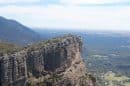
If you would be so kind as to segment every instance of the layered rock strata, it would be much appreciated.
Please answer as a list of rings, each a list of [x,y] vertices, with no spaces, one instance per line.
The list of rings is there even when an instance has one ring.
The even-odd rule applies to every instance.
[[[82,48],[82,41],[80,37],[73,35],[67,35],[67,36],[56,38],[42,42],[36,44],[26,48],[26,49],[23,50],[15,53],[14,54],[6,55],[0,57],[0,85],[3,86],[94,86],[95,82],[95,80],[93,76],[87,74],[85,64],[81,56]]]

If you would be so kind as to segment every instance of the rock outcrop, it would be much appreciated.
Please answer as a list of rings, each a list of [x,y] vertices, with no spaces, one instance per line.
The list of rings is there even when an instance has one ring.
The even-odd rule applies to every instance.
[[[3,86],[94,86],[95,82],[95,78],[90,75],[89,76],[86,72],[86,68],[83,60],[81,56],[82,48],[82,41],[80,37],[72,35],[68,35],[63,37],[53,39],[46,41],[38,43],[27,48],[19,52],[13,54],[1,56],[0,59],[0,85]]]
[[[26,63],[25,52],[21,51],[22,52],[16,52],[18,53],[7,55],[6,53],[5,55],[0,57],[0,86],[24,86],[25,83],[27,78],[27,70]]]

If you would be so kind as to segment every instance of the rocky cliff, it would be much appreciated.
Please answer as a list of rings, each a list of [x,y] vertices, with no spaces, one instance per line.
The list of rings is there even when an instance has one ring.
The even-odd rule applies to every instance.
[[[81,56],[82,48],[82,41],[80,37],[72,35],[66,35],[66,36],[58,38],[56,38],[42,42],[38,43],[26,48],[21,51],[11,54],[6,54],[0,57],[0,85],[3,86],[94,86],[95,82],[95,78],[90,75],[89,76],[86,72],[86,68],[83,60]]]
[[[25,53],[24,51],[20,51],[22,52],[18,52],[13,54],[5,54],[5,55],[0,57],[0,86],[24,86],[25,80],[26,82],[27,75],[27,71],[26,62]]]

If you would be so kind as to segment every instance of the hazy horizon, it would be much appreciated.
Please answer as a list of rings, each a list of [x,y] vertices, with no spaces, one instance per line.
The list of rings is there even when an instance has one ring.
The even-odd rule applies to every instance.
[[[130,31],[130,23],[129,25],[130,19],[130,1],[128,0],[83,0],[26,0],[10,0],[12,1],[6,0],[0,0],[0,15],[9,19],[14,19],[29,27],[35,27],[46,28],[63,29],[82,30],[92,30],[111,31]]]
[[[88,28],[55,28],[41,27],[30,27],[31,29],[36,30],[54,30],[59,31],[57,30],[62,31],[82,31],[80,32],[84,31],[88,31],[92,32],[90,31],[95,32],[115,32],[113,33],[118,32],[124,33],[125,32],[130,33],[130,30],[124,30],[120,29],[116,30],[106,29],[101,29],[97,28],[99,29],[95,28],[96,29]]]

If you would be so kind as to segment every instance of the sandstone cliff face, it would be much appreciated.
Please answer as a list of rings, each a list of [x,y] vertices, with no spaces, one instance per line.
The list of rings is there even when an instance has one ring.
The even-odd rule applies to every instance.
[[[22,83],[18,85],[21,86],[25,86],[23,85],[34,86],[94,86],[95,80],[94,78],[86,73],[86,68],[84,63],[81,57],[82,47],[82,42],[81,38],[77,36],[69,35],[70,36],[66,36],[58,38],[39,43],[27,48],[28,49],[15,53],[17,54],[5,55],[2,57],[0,57],[0,73],[1,71],[0,80],[0,84],[3,86],[8,86],[12,84],[12,86],[18,86],[17,83],[17,82]]]
[[[0,86],[24,86],[25,80],[26,82],[27,75],[26,60],[25,55],[23,54],[24,52],[22,51],[20,52],[18,52],[14,54],[8,55],[7,54],[3,56],[0,57]]]

